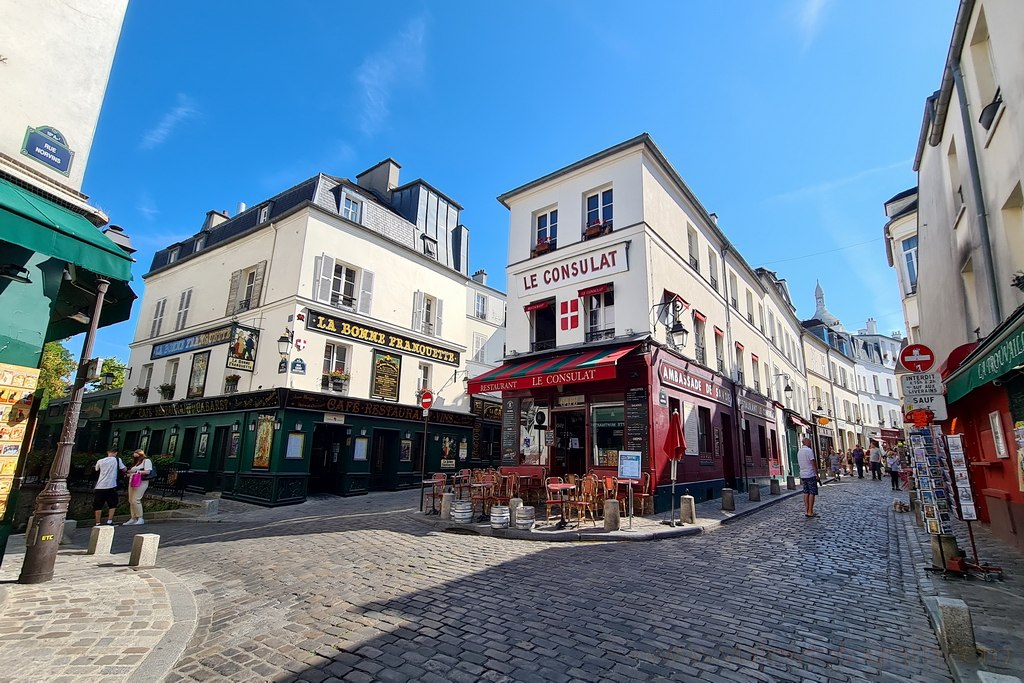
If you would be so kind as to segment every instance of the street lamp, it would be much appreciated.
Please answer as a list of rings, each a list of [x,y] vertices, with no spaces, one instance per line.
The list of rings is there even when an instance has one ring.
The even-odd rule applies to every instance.
[[[281,358],[278,370],[278,374],[286,374],[286,386],[290,387],[290,356],[293,340],[293,332],[286,327],[284,332],[277,340],[277,347]]]
[[[791,400],[794,394],[794,390],[790,384],[790,376],[785,373],[779,373],[772,376],[773,379],[780,377],[784,377],[785,385],[783,391],[786,399],[787,405]]]
[[[671,324],[665,324],[669,344],[672,348],[677,349],[684,347],[686,342],[689,331],[684,325],[678,316],[688,305],[678,297],[673,297],[672,299],[664,302],[654,304],[650,309],[649,314],[660,308],[663,312],[666,307],[671,306],[672,320]],[[658,322],[655,320],[652,327],[656,330]]]

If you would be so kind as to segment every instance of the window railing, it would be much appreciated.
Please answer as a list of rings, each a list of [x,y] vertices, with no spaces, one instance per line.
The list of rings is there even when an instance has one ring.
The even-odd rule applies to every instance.
[[[724,373],[725,366],[723,357],[718,357],[717,360],[717,369],[719,373]]]
[[[754,323],[754,318],[752,314],[748,312],[746,316],[749,323],[753,325]]]
[[[587,240],[599,237],[611,233],[614,225],[611,220],[602,222],[596,221],[584,226],[582,235],[583,240]]]
[[[742,384],[744,384],[744,373],[742,370],[738,370],[740,371],[737,371],[737,383]]]
[[[548,340],[538,340],[531,343],[531,351],[540,351],[552,349],[556,348],[556,343],[555,339],[550,339]]]
[[[347,296],[336,293],[332,293],[330,299],[330,305],[337,308],[353,309],[355,305],[355,297]]]
[[[712,276],[710,276],[709,281],[711,285],[715,291],[718,291],[718,281],[716,277]]]
[[[434,323],[429,321],[422,321],[420,327],[420,332],[424,334],[433,335],[434,333]]]
[[[585,341],[590,342],[611,339],[615,337],[615,328],[609,328],[605,329],[588,331],[585,336]]]
[[[759,394],[761,391],[761,386],[759,380],[755,379],[754,382],[754,388]]]
[[[736,298],[732,298],[731,301],[731,305],[734,309],[738,310],[738,302]]]
[[[242,299],[237,302],[235,309],[237,313],[248,311],[251,307],[251,299]]]
[[[696,360],[702,365],[706,364],[706,348],[701,346],[697,346],[695,350]]]
[[[699,260],[695,257],[691,255],[689,258],[689,263],[690,267],[696,271],[699,271]]]

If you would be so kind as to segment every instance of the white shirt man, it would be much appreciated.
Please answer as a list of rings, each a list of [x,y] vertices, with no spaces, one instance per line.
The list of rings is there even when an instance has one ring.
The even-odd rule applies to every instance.
[[[812,441],[806,437],[803,441],[803,447],[798,450],[797,457],[801,482],[803,486],[805,505],[805,515],[809,518],[815,516],[813,509],[818,490],[817,485],[817,473],[816,458],[811,446]]]
[[[95,525],[99,526],[103,505],[108,506],[108,524],[113,524],[113,518],[118,505],[117,478],[118,471],[123,471],[127,468],[122,461],[116,456],[116,451],[110,450],[106,456],[97,461],[94,468],[99,474],[95,487],[94,498]]]

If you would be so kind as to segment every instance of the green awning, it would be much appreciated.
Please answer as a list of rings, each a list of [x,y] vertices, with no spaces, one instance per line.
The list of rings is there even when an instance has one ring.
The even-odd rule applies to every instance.
[[[951,403],[967,395],[975,389],[991,382],[1024,364],[1024,305],[996,329],[966,358],[960,368],[945,380],[947,402]]]
[[[107,237],[83,216],[19,187],[12,183],[0,178],[0,239],[73,264],[105,277],[126,282],[132,279],[130,256]]]

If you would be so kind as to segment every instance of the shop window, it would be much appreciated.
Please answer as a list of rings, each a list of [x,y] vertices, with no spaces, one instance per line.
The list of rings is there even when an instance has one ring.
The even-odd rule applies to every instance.
[[[759,459],[764,460],[767,456],[767,449],[766,430],[763,425],[758,425]]]
[[[593,457],[594,465],[600,467],[618,467],[619,451],[624,450],[624,404],[614,404],[612,405],[594,405],[591,409],[591,416],[592,438],[594,452]]]
[[[709,408],[698,406],[698,447],[701,454],[712,453],[711,437],[712,429],[711,416],[711,412]]]

